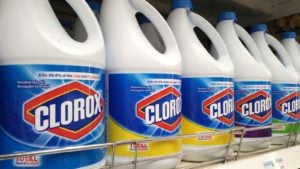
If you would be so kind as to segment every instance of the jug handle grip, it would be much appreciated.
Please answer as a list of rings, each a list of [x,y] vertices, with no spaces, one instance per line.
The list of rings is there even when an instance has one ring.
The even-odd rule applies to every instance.
[[[99,37],[96,35],[102,35],[101,29],[99,24],[94,14],[88,5],[85,1],[86,0],[66,0],[66,2],[70,5],[81,20],[85,28],[87,33],[87,37],[86,41],[82,42],[83,43],[88,46],[88,45],[92,45],[96,44],[100,45],[99,42]]]
[[[293,67],[292,64],[292,62],[288,53],[278,40],[276,39],[272,36],[267,33],[265,33],[266,40],[268,44],[274,48],[278,53],[278,57],[279,56],[286,67]]]
[[[234,27],[237,34],[241,41],[245,44],[249,51],[255,59],[259,62],[263,63],[262,57],[260,52],[256,44],[253,39],[247,32],[244,28],[237,24],[234,24]]]
[[[147,2],[148,1],[142,0],[129,0],[135,8],[136,12],[140,12],[148,18],[153,24],[157,30],[161,37],[165,45],[165,54],[174,50],[175,47],[177,51],[177,43],[173,34],[167,23],[168,22],[161,22],[161,20],[165,20],[156,9]]]
[[[219,33],[216,30],[209,22],[199,15],[197,15],[192,12],[188,12],[189,17],[193,25],[201,29],[208,37],[211,41],[213,45],[213,49],[216,50],[220,60],[225,59],[229,59],[230,57],[229,53],[225,44]]]

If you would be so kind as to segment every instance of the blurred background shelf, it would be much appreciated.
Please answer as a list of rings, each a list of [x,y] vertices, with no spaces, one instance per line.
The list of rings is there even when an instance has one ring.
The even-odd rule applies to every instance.
[[[181,169],[183,168],[188,169],[192,168],[195,169],[299,169],[300,167],[300,162],[299,158],[300,150],[300,145],[299,145],[292,147],[264,153],[255,155],[256,156],[248,156],[242,157],[237,161],[230,161],[224,164],[221,163],[198,167],[190,167],[194,165],[195,165],[195,163],[183,162],[177,167]]]
[[[235,11],[239,18],[239,23],[243,26],[249,26],[255,23],[268,21],[300,13],[300,0],[194,0],[193,3],[195,12],[206,18],[206,19],[215,24],[217,16],[220,12],[227,10]],[[171,0],[148,0],[151,4],[157,8],[164,16],[168,16],[170,9]]]
[[[256,23],[266,22],[269,26],[269,33],[272,34],[278,38],[280,37],[280,32],[290,30],[298,32],[298,40],[300,43],[300,37],[299,33],[300,29],[300,0],[193,0],[194,7],[194,11],[198,13],[209,21],[213,24],[216,24],[217,19],[217,15],[222,11],[230,10],[236,12],[238,17],[238,23],[244,27],[248,27]],[[73,23],[75,22],[76,16],[72,9],[67,5],[65,1],[59,0],[49,0],[54,8],[57,15],[60,19],[65,19],[70,21]],[[146,0],[150,2],[166,19],[171,9],[171,0]],[[101,3],[103,0],[93,0]]]

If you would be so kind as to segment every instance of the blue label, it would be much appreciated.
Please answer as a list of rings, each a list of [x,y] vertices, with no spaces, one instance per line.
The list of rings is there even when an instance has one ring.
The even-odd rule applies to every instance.
[[[296,122],[298,121],[300,117],[299,106],[300,106],[299,101],[299,95],[298,91],[299,87],[296,83],[276,83],[272,84],[272,98],[273,114],[273,118],[282,122]]]
[[[183,113],[184,117],[197,124],[204,127],[217,130],[225,130],[233,128],[234,124],[234,101],[233,82],[233,78],[225,78],[221,77],[219,78],[216,77],[212,78],[182,78],[183,108]]]
[[[179,75],[169,74],[109,74],[109,114],[113,121],[114,121],[125,130],[144,137],[156,137],[173,136],[179,134],[181,123],[181,81]]]
[[[237,125],[242,126],[254,127],[263,126],[271,124],[272,118],[271,120],[272,115],[271,98],[271,83],[268,81],[235,81],[235,112],[236,118],[235,120]]]
[[[0,120],[0,154],[33,151],[42,149],[57,148],[72,146],[105,143],[104,105],[103,94],[105,76],[103,70],[95,67],[71,66],[47,65],[10,65],[0,67],[0,75],[1,79],[5,79],[1,84],[0,93],[1,99],[0,106],[2,110],[2,114]],[[17,158],[13,160],[1,161],[0,164],[1,168],[12,168],[12,166],[25,168],[29,167],[38,168],[54,168],[58,166],[61,168],[76,168],[84,166],[91,165],[100,161],[104,158],[104,150],[92,150],[80,152],[42,156],[30,156]]]

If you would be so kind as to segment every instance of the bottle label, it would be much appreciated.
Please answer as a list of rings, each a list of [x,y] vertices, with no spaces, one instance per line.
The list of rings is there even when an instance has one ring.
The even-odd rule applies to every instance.
[[[42,149],[59,148],[71,146],[105,143],[104,102],[103,98],[104,82],[105,78],[103,70],[95,67],[56,65],[8,65],[6,66],[0,66],[0,75],[1,79],[5,79],[1,84],[0,92],[1,99],[0,106],[2,110],[2,116],[0,119],[0,137],[1,141],[0,150],[0,154],[33,151]],[[13,160],[1,161],[0,164],[3,168],[10,168],[12,165],[18,167],[32,167],[53,168],[59,166],[69,168],[77,168],[83,166],[91,165],[100,161],[104,158],[105,150],[91,150],[79,152],[53,155],[20,157]]]
[[[234,101],[233,82],[233,78],[219,77],[210,77],[206,78],[182,78],[183,104],[183,123],[182,130],[183,134],[194,134],[203,132],[222,131],[231,130],[234,126]],[[193,138],[183,139],[183,143],[186,145],[217,145],[228,144],[231,138],[230,134],[215,135],[211,135],[207,134],[199,137],[200,138]]]
[[[108,132],[108,142],[114,142],[124,140],[154,138],[173,136],[180,134],[181,120],[181,81],[179,75],[169,74],[108,74],[109,84],[109,109]],[[136,149],[137,149],[139,157],[159,156],[171,154],[179,153],[181,149],[181,140],[171,140],[173,141],[153,142],[149,142],[120,146],[116,147],[115,155],[122,156],[133,156]]]
[[[299,88],[298,84],[294,83],[276,83],[272,84],[272,93],[273,119],[273,123],[291,123],[298,122],[300,117],[299,102]],[[292,131],[292,125],[288,124],[284,125],[277,126],[273,131],[275,133],[288,133]]]
[[[235,81],[235,97],[236,101],[235,104],[236,126],[251,127],[263,127],[261,126],[271,125],[272,119],[272,112],[271,89],[271,85],[270,81]],[[247,132],[243,137],[271,137],[271,129],[264,129],[262,130]]]

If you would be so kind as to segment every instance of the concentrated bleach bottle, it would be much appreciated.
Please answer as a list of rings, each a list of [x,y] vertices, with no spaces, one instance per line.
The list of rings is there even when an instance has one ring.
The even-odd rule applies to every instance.
[[[182,129],[182,134],[191,134],[218,131],[228,131],[234,127],[234,106],[233,65],[226,47],[221,37],[212,25],[203,18],[192,11],[192,4],[191,0],[173,0],[172,7],[172,11],[168,18],[168,22],[177,40],[182,57],[183,68],[182,77],[183,120]],[[227,147],[216,147],[223,145],[229,145],[231,137],[230,134],[214,135],[207,134],[198,138],[183,139],[183,152],[201,151],[201,152],[184,155],[182,159],[189,161],[204,161],[222,157],[226,154]],[[213,58],[210,54],[204,47],[198,39],[194,31],[195,26],[200,28],[211,40],[218,54],[218,58]]]
[[[270,85],[271,75],[269,71],[263,63],[259,55],[253,56],[248,51],[243,45],[239,38],[246,36],[240,34],[241,32],[235,21],[237,20],[236,16],[234,12],[224,12],[219,15],[217,27],[216,27],[223,39],[226,45],[234,64],[235,76],[234,82],[235,88],[235,123],[237,127],[241,126],[246,128],[261,127],[271,124],[271,117],[272,113],[271,108],[271,83]],[[266,148],[270,145],[271,129],[262,129],[264,130],[253,131],[245,133],[242,146],[240,151],[252,151]],[[241,135],[237,135],[236,142],[240,142],[239,136]]]
[[[163,53],[165,51],[165,47],[160,36],[155,27],[148,18],[147,18],[143,15],[139,15],[138,20],[141,28],[144,34],[152,45],[160,52]]]
[[[80,42],[84,42],[87,38],[87,34],[81,21],[80,18],[77,18],[75,22],[74,29],[74,39]],[[97,1],[87,0],[87,2],[97,18],[99,21],[100,9],[100,3],[96,2]]]
[[[104,45],[100,28],[94,16],[85,1],[66,0],[82,20],[88,34],[87,40],[83,43],[76,42],[69,36],[59,22],[48,1],[34,0],[21,1],[17,0],[0,0],[0,31],[2,35],[0,41],[0,79],[7,79],[1,82],[0,95],[1,99],[0,138],[0,154],[23,152],[84,145],[105,143],[105,128],[103,102],[105,60],[104,55]],[[0,162],[0,168],[13,168],[17,167],[50,169],[57,168],[97,168],[104,165],[104,150],[90,150],[77,152],[51,155],[35,155],[22,157]]]
[[[272,94],[273,120],[273,124],[284,123],[273,130],[273,137],[279,136],[286,135],[286,137],[280,137],[272,140],[272,143],[277,144],[286,144],[289,137],[288,133],[293,132],[292,127],[289,123],[297,122],[299,120],[300,114],[298,107],[299,101],[298,89],[298,85],[300,78],[293,66],[293,64],[288,53],[280,43],[272,36],[266,33],[267,31],[267,26],[264,24],[257,24],[251,28],[252,36],[260,50],[262,54],[264,62],[272,73]],[[277,51],[277,55],[276,57],[269,47],[269,45],[273,47]],[[290,139],[295,139],[294,137]]]
[[[181,57],[174,37],[167,23],[161,15],[149,3],[144,0],[104,0],[102,4],[100,22],[104,32],[105,41],[107,48],[107,61],[109,104],[108,131],[108,142],[114,142],[126,140],[154,138],[160,138],[179,135],[181,126]],[[156,157],[163,157],[169,155],[175,155],[174,157],[152,161],[143,162],[138,164],[138,168],[146,169],[161,168],[161,169],[174,168],[181,158],[181,140],[169,140],[171,141],[153,142],[145,142],[137,144],[125,145],[117,146],[114,154],[116,163],[133,160],[135,150],[137,149],[138,155],[138,159]],[[154,25],[161,37],[165,45],[165,52],[161,53],[154,48],[144,35],[137,21],[136,16],[139,12],[145,15]],[[108,158],[110,164],[110,156],[112,152],[110,150]],[[123,168],[132,168],[132,166],[127,166]]]

